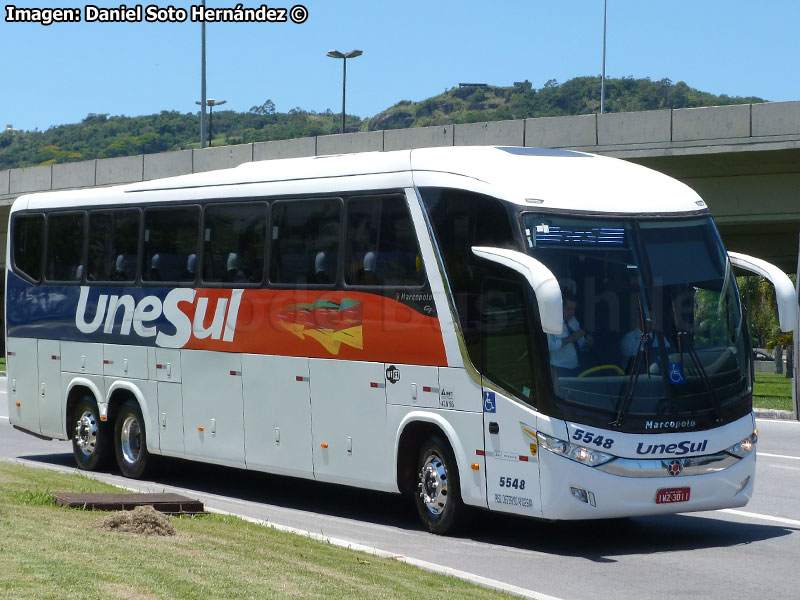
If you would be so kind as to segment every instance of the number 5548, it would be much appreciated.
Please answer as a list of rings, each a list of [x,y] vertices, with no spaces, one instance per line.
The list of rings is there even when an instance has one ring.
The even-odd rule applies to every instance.
[[[515,489],[524,490],[526,483],[524,479],[513,478],[509,477],[500,477],[500,482],[499,480],[500,487],[512,488]]]

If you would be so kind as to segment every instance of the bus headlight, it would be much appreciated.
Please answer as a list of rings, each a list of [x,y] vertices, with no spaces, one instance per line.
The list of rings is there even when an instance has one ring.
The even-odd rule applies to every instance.
[[[738,457],[743,458],[751,454],[755,450],[758,437],[758,433],[756,429],[751,435],[730,447],[725,450],[728,453]]]
[[[540,447],[574,461],[592,467],[594,467],[608,462],[615,458],[613,455],[597,451],[597,450],[581,446],[574,445],[566,441],[538,432],[537,437]]]

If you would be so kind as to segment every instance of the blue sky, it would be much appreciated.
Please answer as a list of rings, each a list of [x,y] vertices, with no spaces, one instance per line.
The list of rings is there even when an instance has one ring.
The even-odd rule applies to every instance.
[[[551,78],[561,82],[580,75],[600,75],[601,69],[603,0],[508,0],[492,2],[441,0],[382,2],[378,0],[296,0],[307,6],[309,17],[305,23],[207,23],[207,97],[227,100],[226,108],[244,111],[271,98],[281,113],[295,107],[318,111],[341,111],[342,61],[326,57],[327,50],[363,49],[364,55],[347,62],[347,112],[368,118],[402,99],[417,101],[438,94],[460,82],[482,82],[504,86],[527,79],[538,89]],[[168,110],[193,112],[200,97],[200,23],[64,23],[47,26],[6,22],[6,10],[0,7],[0,83],[0,129],[9,124],[25,131],[78,122],[91,112],[133,116]],[[675,0],[669,2],[646,0],[608,0],[607,76],[666,77],[715,94],[757,96],[773,101],[800,100],[800,3],[796,0]],[[42,2],[16,2],[22,8],[66,7],[84,10],[87,2]],[[236,0],[206,0],[207,7],[234,7]],[[277,0],[268,6],[291,8],[296,2]],[[262,0],[243,0],[245,8],[260,6]],[[96,2],[100,7],[118,7],[121,2]],[[201,3],[172,1],[177,8]],[[151,4],[170,6],[169,0]]]

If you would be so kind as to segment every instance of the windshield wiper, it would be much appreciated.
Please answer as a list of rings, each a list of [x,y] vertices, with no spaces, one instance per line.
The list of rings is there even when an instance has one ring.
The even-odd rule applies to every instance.
[[[670,298],[670,303],[678,345],[679,355],[681,359],[681,363],[683,362],[684,348],[695,364],[701,380],[709,395],[716,414],[716,422],[719,423],[724,420],[721,404],[711,383],[706,370],[702,363],[693,343],[688,340],[689,332],[678,328],[678,322],[677,315],[674,303],[674,298]],[[683,342],[686,337],[686,343]]]
[[[721,404],[711,383],[706,370],[702,363],[700,358],[693,344],[687,340],[686,347],[686,351],[696,365],[699,376],[710,397],[712,405],[716,414],[715,422],[720,423],[724,420],[722,408]],[[683,338],[689,336],[689,331],[677,331],[677,337],[681,354],[683,354]]]
[[[645,326],[644,312],[641,299],[641,296],[637,296],[640,320],[640,328],[641,334],[639,342],[628,379],[623,393],[619,400],[616,417],[610,424],[611,427],[618,428],[622,426],[623,418],[627,415],[635,390],[638,379],[641,361],[644,355],[646,362],[649,366],[649,333]]]

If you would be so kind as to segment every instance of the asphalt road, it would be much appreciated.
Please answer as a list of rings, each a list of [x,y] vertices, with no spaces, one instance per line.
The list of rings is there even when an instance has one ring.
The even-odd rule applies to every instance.
[[[444,538],[422,532],[410,501],[399,496],[176,460],[166,461],[158,477],[151,482],[135,482],[111,473],[99,474],[104,480],[148,491],[177,491],[203,500],[207,506],[335,537],[487,577],[558,598],[597,599],[686,598],[746,599],[799,597],[800,548],[800,423],[760,420],[756,490],[749,505],[739,510],[593,522],[546,523],[475,511],[469,532],[459,538]],[[0,382],[0,459],[17,460],[51,468],[74,468],[70,443],[42,441],[14,430],[8,425],[4,378]]]

